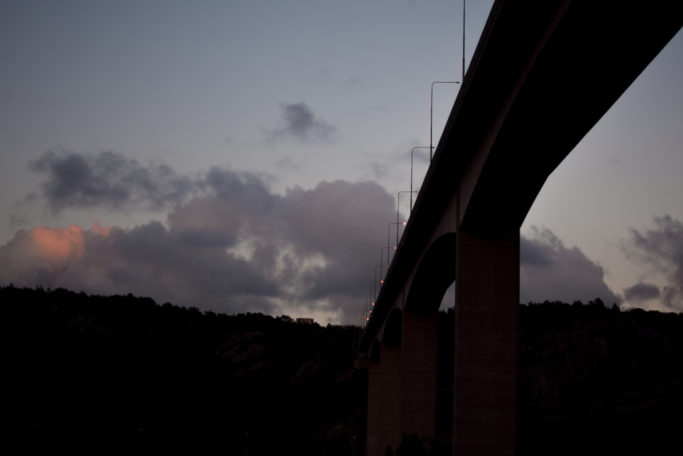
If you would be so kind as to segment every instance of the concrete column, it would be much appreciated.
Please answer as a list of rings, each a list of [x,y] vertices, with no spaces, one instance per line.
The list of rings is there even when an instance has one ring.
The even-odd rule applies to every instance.
[[[388,445],[395,450],[400,442],[400,395],[401,383],[400,379],[401,357],[401,347],[381,344],[379,362],[371,362],[369,366],[368,379],[367,443],[367,456],[384,456]]]
[[[436,407],[438,324],[438,317],[437,313],[426,315],[411,314],[406,312],[403,319],[402,357],[401,378],[401,433],[407,435],[417,434],[421,438],[433,439],[435,435]]]
[[[460,230],[457,235],[456,268],[454,409],[454,454],[470,456],[487,455],[511,455],[515,454],[516,434],[517,344],[517,329],[519,298],[519,230],[503,233],[476,233]]]

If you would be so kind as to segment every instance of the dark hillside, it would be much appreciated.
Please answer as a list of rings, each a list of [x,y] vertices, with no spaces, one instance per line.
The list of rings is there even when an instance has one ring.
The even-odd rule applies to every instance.
[[[359,328],[297,324],[288,318],[251,314],[228,316],[177,307],[131,296],[98,297],[61,290],[50,291],[0,287],[0,361],[2,376],[0,446],[3,455],[61,454],[78,455],[139,454],[360,455],[364,446],[366,389],[367,376],[354,351]],[[683,439],[679,438],[683,423],[683,315],[609,309],[597,301],[587,305],[554,303],[520,306],[519,409],[519,455],[618,454],[683,454]],[[441,314],[440,360],[450,363],[453,311]],[[445,377],[438,381],[440,402],[449,403],[452,397],[452,369],[440,368]],[[451,424],[447,407],[439,409],[439,433],[447,432]]]
[[[518,408],[518,456],[576,455],[683,455],[683,314],[667,314],[640,310],[620,311],[617,307],[607,308],[599,299],[585,304],[578,302],[571,305],[555,302],[519,306]],[[454,310],[450,309],[440,314],[438,397],[446,401],[452,400],[452,363]],[[445,442],[439,439],[436,445],[407,436],[396,455],[434,455],[449,454]],[[437,433],[444,433],[452,423],[443,407],[437,407]]]
[[[683,429],[683,315],[635,310],[621,312],[615,307],[609,310],[598,300],[587,305],[554,303],[524,306],[520,307],[519,437],[520,455],[604,455],[683,454],[683,441],[680,434]]]
[[[247,454],[348,454],[361,432],[366,380],[363,371],[354,368],[358,328],[294,324],[288,317],[275,318],[258,314],[227,316],[167,305],[157,306],[152,300],[130,296],[100,297],[57,290],[50,292],[9,287],[0,290],[3,388],[1,416],[4,424],[0,436],[4,454]]]

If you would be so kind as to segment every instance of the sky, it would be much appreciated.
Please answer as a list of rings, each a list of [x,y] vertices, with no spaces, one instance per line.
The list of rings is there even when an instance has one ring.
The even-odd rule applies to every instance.
[[[259,312],[314,318],[321,323],[360,323],[388,235],[394,240],[398,193],[410,190],[410,148],[429,145],[430,82],[462,80],[462,3],[458,1],[128,1],[2,1],[0,7],[0,285],[59,287],[100,294],[136,294],[164,302],[221,312]],[[680,31],[546,182],[521,228],[521,301],[601,299],[610,305],[668,311],[683,311],[683,41]],[[467,2],[465,59],[468,64],[493,1]],[[434,86],[434,143],[438,140],[459,88],[455,83]],[[429,163],[423,148],[415,153],[414,180],[417,189]],[[398,207],[402,221],[410,214],[407,194],[401,195]]]

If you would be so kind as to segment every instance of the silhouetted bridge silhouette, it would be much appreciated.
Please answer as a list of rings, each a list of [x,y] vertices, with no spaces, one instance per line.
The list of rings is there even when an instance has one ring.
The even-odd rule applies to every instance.
[[[528,1],[497,0],[493,6],[405,230],[360,343],[360,350],[369,360],[367,455],[384,455],[388,445],[396,449],[403,434],[446,440],[456,455],[510,455],[516,453],[517,316],[519,301],[519,228],[548,176],[678,31],[682,23],[681,4],[675,1],[532,0]],[[452,414],[448,435],[436,435],[437,312],[443,294],[455,279],[455,345]]]

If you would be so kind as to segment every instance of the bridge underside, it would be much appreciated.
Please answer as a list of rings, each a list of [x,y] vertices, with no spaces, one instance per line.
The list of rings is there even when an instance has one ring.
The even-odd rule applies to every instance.
[[[360,351],[368,355],[370,370],[369,382],[367,455],[384,455],[387,447],[397,448],[403,435],[414,434],[446,444],[457,455],[510,455],[516,452],[517,313],[519,297],[519,227],[548,176],[678,31],[683,21],[678,2],[651,2],[571,0],[537,0],[525,2],[498,0],[493,7],[393,261],[360,344]],[[437,310],[442,294],[455,278],[456,286],[452,396],[441,394],[437,384]],[[444,421],[440,399],[449,401],[450,416]],[[444,433],[444,422],[451,431]]]

